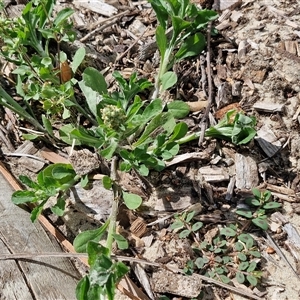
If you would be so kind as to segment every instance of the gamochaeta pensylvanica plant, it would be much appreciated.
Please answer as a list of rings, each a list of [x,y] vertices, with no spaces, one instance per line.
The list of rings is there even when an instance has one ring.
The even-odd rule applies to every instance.
[[[132,74],[128,82],[117,72],[113,73],[120,90],[110,93],[107,90],[107,86],[103,76],[100,72],[93,68],[87,68],[82,75],[83,79],[79,84],[85,96],[90,110],[99,124],[87,130],[82,126],[75,127],[68,125],[62,127],[60,131],[61,138],[66,142],[71,143],[75,140],[77,144],[85,145],[94,147],[103,158],[110,159],[116,154],[123,159],[120,165],[120,170],[124,171],[128,171],[132,168],[136,169],[141,175],[148,175],[149,169],[162,170],[165,166],[165,161],[171,158],[177,154],[179,150],[179,145],[176,141],[185,136],[188,130],[187,124],[180,122],[176,122],[176,118],[180,118],[186,116],[189,111],[188,105],[181,101],[175,101],[165,106],[161,99],[155,99],[150,102],[146,100],[143,101],[138,94],[151,86],[150,82],[144,79],[138,79],[136,74]]]

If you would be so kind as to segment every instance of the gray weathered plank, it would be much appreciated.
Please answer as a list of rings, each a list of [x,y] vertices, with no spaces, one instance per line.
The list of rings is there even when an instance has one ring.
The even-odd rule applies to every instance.
[[[26,299],[51,300],[64,299],[71,300],[76,299],[75,294],[76,285],[80,277],[78,272],[68,258],[53,257],[48,258],[33,258],[32,260],[0,261],[0,281],[1,299]],[[57,242],[49,237],[39,222],[31,223],[29,213],[14,205],[11,201],[11,195],[13,191],[11,187],[0,173],[0,250],[2,254],[13,253],[31,253],[58,252],[62,251]]]

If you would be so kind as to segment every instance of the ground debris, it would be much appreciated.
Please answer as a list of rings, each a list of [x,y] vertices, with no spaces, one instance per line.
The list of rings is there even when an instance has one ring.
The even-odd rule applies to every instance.
[[[197,297],[200,294],[202,286],[202,280],[198,277],[193,275],[187,276],[180,274],[175,274],[172,272],[165,270],[160,270],[152,273],[152,280],[153,290],[158,293],[169,293],[189,298]]]

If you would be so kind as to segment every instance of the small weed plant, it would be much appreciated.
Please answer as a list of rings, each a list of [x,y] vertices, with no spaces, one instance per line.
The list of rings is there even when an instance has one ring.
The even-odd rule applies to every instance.
[[[259,268],[259,263],[261,255],[255,241],[251,235],[245,231],[246,226],[242,227],[239,223],[235,224],[231,224],[221,229],[211,242],[200,240],[201,230],[203,231],[203,222],[194,222],[194,212],[184,213],[181,215],[176,215],[175,220],[171,225],[171,229],[178,233],[180,239],[190,237],[195,241],[193,247],[196,259],[188,261],[184,271],[189,275],[196,271],[206,276],[223,282],[229,284],[234,277],[237,282],[253,287],[257,285],[262,276],[262,272]],[[268,230],[267,217],[264,210],[278,209],[281,203],[270,201],[272,194],[268,191],[260,191],[257,189],[253,189],[253,197],[246,199],[246,202],[256,208],[253,212],[250,208],[242,210],[237,210],[236,213],[245,217],[251,220],[253,224],[263,230]]]

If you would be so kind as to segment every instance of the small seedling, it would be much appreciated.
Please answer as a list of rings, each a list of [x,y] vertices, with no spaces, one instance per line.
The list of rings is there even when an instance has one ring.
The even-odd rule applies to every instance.
[[[237,209],[236,213],[239,215],[251,220],[253,224],[260,228],[264,230],[268,229],[267,215],[266,214],[272,210],[276,209],[281,207],[281,204],[277,202],[271,201],[271,196],[272,196],[270,191],[261,191],[257,189],[253,189],[252,192],[254,196],[246,199],[245,201],[246,205],[245,207]]]
[[[174,223],[171,224],[170,228],[175,231],[180,233],[179,234],[179,238],[185,238],[189,236],[191,234],[195,234],[198,230],[202,228],[203,224],[202,222],[192,222],[192,220],[195,214],[195,211],[193,211],[189,213],[185,212],[181,215],[177,215],[176,214]]]

